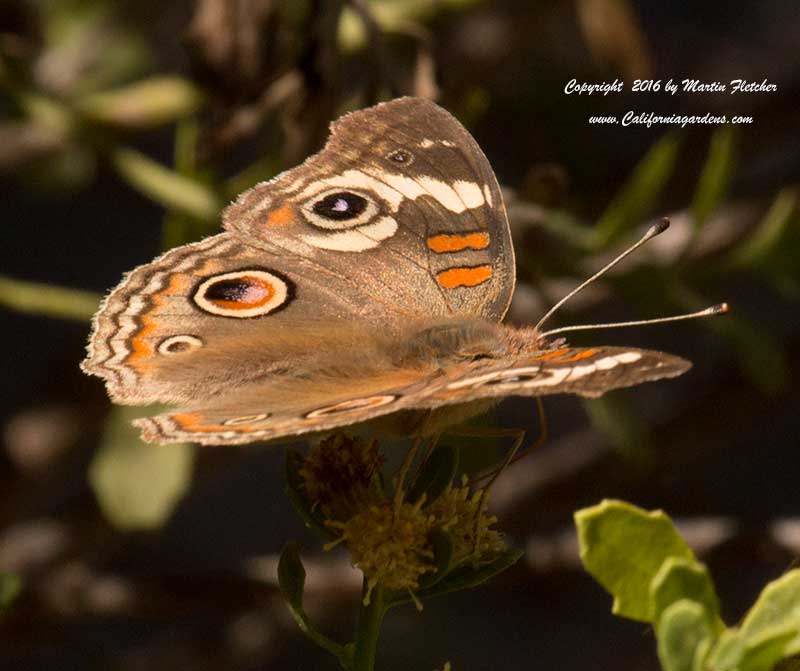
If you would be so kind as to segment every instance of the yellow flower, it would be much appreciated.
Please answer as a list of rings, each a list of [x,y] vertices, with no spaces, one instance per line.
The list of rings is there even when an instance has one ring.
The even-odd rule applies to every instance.
[[[329,521],[329,526],[341,530],[341,540],[350,552],[353,565],[362,570],[367,581],[368,589],[365,599],[365,604],[369,602],[370,591],[378,584],[389,590],[410,591],[417,589],[421,575],[435,570],[432,547],[428,538],[434,519],[423,510],[424,496],[415,504],[405,502],[397,506],[387,501],[380,505],[373,505],[344,522]]]
[[[485,514],[486,500],[481,489],[471,493],[465,475],[461,487],[450,486],[428,509],[428,513],[435,518],[434,524],[448,535],[453,545],[453,564],[469,563],[474,567],[490,562],[506,549],[501,533],[489,527],[497,522],[497,518]]]

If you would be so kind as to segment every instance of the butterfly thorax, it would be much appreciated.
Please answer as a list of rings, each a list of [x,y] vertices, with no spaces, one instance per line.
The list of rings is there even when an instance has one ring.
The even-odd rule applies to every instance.
[[[443,365],[459,362],[480,361],[488,359],[497,359],[534,352],[540,349],[537,344],[538,334],[534,329],[528,328],[521,329],[476,318],[464,318],[431,324],[423,323],[415,326],[403,338],[396,350],[396,362],[400,365],[406,365],[410,362]]]

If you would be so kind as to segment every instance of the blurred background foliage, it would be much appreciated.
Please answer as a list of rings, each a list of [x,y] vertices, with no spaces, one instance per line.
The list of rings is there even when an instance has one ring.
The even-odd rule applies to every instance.
[[[669,510],[697,552],[712,566],[733,622],[760,589],[800,552],[797,358],[800,242],[797,176],[800,172],[800,68],[795,54],[800,15],[778,0],[705,4],[610,0],[180,0],[172,3],[95,0],[23,0],[0,4],[0,199],[3,209],[1,294],[5,356],[0,559],[3,604],[23,588],[2,618],[1,668],[293,668],[321,663],[293,631],[275,590],[276,553],[288,538],[305,538],[310,550],[319,548],[294,519],[282,491],[282,450],[143,446],[129,426],[130,411],[110,410],[100,384],[77,371],[90,318],[103,294],[124,272],[166,248],[218,231],[220,210],[243,190],[296,164],[322,145],[330,121],[345,112],[405,93],[434,98],[462,120],[483,147],[503,185],[517,253],[519,283],[509,320],[533,324],[549,305],[616,253],[652,220],[669,215],[672,228],[564,309],[558,319],[565,324],[662,316],[728,300],[734,313],[700,323],[601,333],[602,341],[669,350],[696,361],[687,377],[586,403],[558,398],[546,403],[553,438],[545,449],[518,463],[497,483],[495,506],[511,541],[526,550],[526,560],[478,601],[470,593],[387,621],[380,668],[430,667],[446,654],[457,669],[520,665],[532,659],[563,669],[604,668],[658,668],[651,644],[641,645],[639,630],[607,616],[605,596],[579,572],[570,512],[610,495]],[[357,600],[360,583],[336,553],[310,560],[310,608],[333,629],[344,627],[337,605]],[[778,93],[735,96],[629,93],[633,78],[727,80],[736,77],[777,82]],[[589,115],[622,114],[629,109],[660,113],[752,115],[753,125],[681,128],[589,126]],[[628,93],[603,97],[565,96],[562,87],[571,78],[593,82],[625,79]],[[502,405],[490,423],[535,428],[535,406],[514,400]],[[474,445],[463,460],[474,469],[498,456],[488,445]],[[599,335],[580,333],[575,344],[597,342]],[[442,632],[425,641],[432,624]]]

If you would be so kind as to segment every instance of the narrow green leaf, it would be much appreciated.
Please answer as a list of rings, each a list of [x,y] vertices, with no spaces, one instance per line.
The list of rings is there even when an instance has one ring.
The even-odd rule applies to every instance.
[[[613,611],[616,615],[651,623],[650,585],[665,560],[671,557],[695,558],[692,552],[677,532],[670,518],[660,510],[649,512],[621,501],[605,500],[598,505],[578,511],[574,516],[579,538],[580,555],[586,569],[614,598]]]
[[[407,499],[414,504],[422,495],[426,494],[426,505],[433,503],[447,488],[452,482],[458,467],[458,451],[450,445],[442,445],[437,447],[422,466],[418,475],[408,493]]]
[[[450,536],[445,532],[440,529],[436,529],[430,534],[430,538],[433,549],[436,568],[435,572],[424,574],[419,583],[421,589],[426,589],[431,587],[443,579],[447,574],[451,567],[453,555],[453,544]]]
[[[716,208],[725,198],[735,166],[736,143],[735,126],[724,126],[715,131],[711,139],[709,151],[690,207],[694,222],[695,228],[699,230]]]
[[[476,569],[469,567],[462,567],[451,572],[442,580],[429,589],[422,590],[416,594],[418,598],[423,599],[455,591],[472,588],[479,585],[504,571],[512,566],[524,555],[523,551],[511,549],[503,553],[494,561]]]
[[[105,516],[116,527],[123,530],[148,530],[160,527],[165,522],[190,484],[195,451],[192,445],[180,443],[162,446],[146,444],[140,440],[138,430],[131,425],[132,419],[150,413],[147,409],[118,407],[113,409],[107,421],[100,445],[89,467],[89,481]]]
[[[713,636],[708,622],[709,617],[702,605],[689,599],[682,599],[670,605],[662,614],[657,627],[658,636],[657,649],[663,671],[693,671],[698,647]]]
[[[479,0],[441,0],[435,3],[428,0],[404,0],[400,3],[396,0],[372,0],[365,4],[381,31],[388,32],[396,31],[414,22],[420,22],[446,8],[457,9],[464,8],[476,4]],[[364,25],[362,18],[349,6],[345,6],[342,11],[338,30],[338,40],[340,48],[344,51],[349,52],[355,51],[365,46],[367,42],[367,29]]]
[[[112,154],[112,162],[123,178],[132,186],[149,198],[168,208],[172,208],[204,221],[217,219],[221,209],[221,203],[214,192],[204,184],[176,173],[137,151],[126,148],[118,148]]]
[[[15,574],[4,571],[0,571],[0,612],[5,611],[8,607],[19,594],[22,591],[23,585],[21,578]]]
[[[713,582],[706,566],[698,561],[681,557],[669,557],[663,563],[651,582],[650,591],[652,612],[650,618],[651,622],[659,622],[662,613],[672,604],[683,599],[689,599],[702,605],[709,618],[709,626],[720,631],[724,626],[719,618],[719,601],[714,588]]]
[[[176,76],[165,75],[147,78],[125,86],[88,95],[78,100],[76,106],[89,120],[126,128],[149,128],[172,122],[190,115],[197,111],[202,105],[203,95],[196,86],[187,80]]]
[[[290,611],[300,630],[311,640],[319,646],[338,658],[342,668],[350,668],[349,663],[352,658],[352,652],[346,647],[336,642],[320,632],[309,619],[303,607],[303,595],[306,573],[300,558],[298,544],[290,541],[285,547],[280,556],[278,567],[278,583]]]
[[[278,567],[278,580],[279,586],[287,602],[295,609],[302,611],[303,596],[306,574],[299,553],[299,548],[297,542],[290,542],[285,547],[280,556]]]
[[[57,318],[88,322],[97,310],[102,299],[99,294],[47,284],[23,281],[11,278],[0,276],[0,305],[19,312]]]
[[[668,133],[653,145],[641,161],[637,164],[628,180],[604,212],[594,229],[594,248],[601,249],[618,239],[634,226],[640,224],[650,211],[673,172],[680,142],[680,135],[676,133]]]
[[[797,211],[797,192],[793,189],[784,189],[778,193],[772,204],[751,236],[734,250],[730,257],[730,263],[735,267],[743,268],[756,266],[765,262],[769,259],[790,227],[791,222],[796,219]]]

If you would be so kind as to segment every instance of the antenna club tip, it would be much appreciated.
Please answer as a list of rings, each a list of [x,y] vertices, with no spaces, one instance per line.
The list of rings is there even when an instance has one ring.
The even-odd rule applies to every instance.
[[[725,314],[729,312],[729,305],[726,301],[717,305],[713,308],[715,314]]]
[[[654,233],[659,234],[667,230],[671,223],[669,218],[665,217],[653,226]]]

